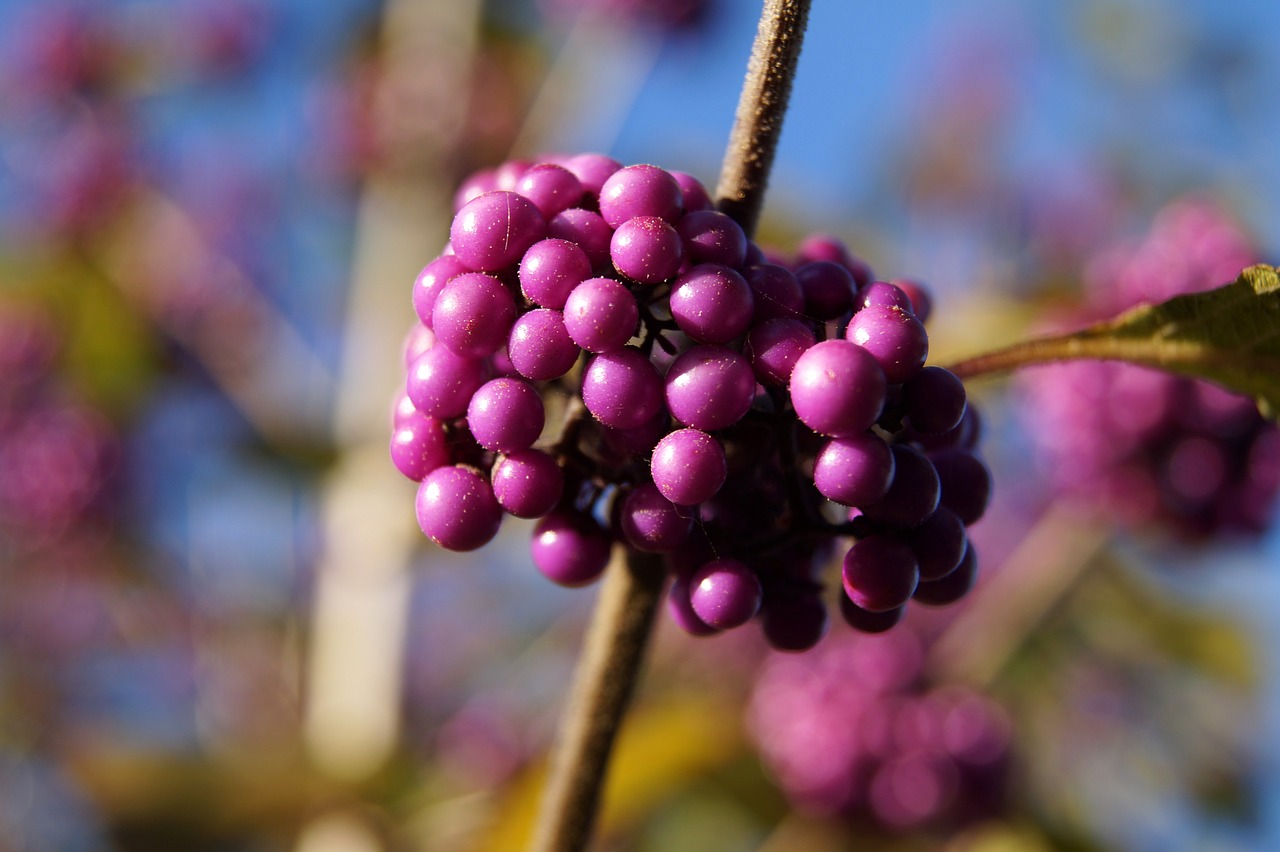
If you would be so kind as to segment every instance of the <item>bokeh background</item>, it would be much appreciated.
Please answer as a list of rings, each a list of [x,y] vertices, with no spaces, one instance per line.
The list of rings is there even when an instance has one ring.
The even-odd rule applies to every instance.
[[[546,752],[595,591],[554,588],[527,558],[528,526],[509,520],[497,541],[476,555],[446,554],[427,545],[412,520],[413,487],[387,461],[390,400],[401,380],[413,275],[444,246],[455,188],[471,171],[542,153],[590,151],[691,172],[714,188],[759,10],[756,3],[421,0],[6,0],[0,6],[0,850],[515,850],[529,827]],[[1280,545],[1274,501],[1252,504],[1262,530],[1189,539],[1185,529],[1092,512],[1063,493],[1040,462],[1025,384],[991,377],[970,386],[985,415],[984,450],[998,494],[978,527],[984,577],[965,603],[912,617],[890,636],[861,638],[837,620],[814,653],[771,656],[753,626],[709,640],[685,637],[664,617],[611,780],[600,847],[619,850],[1058,849],[1272,849],[1280,847]],[[1209,205],[1257,261],[1280,259],[1280,56],[1272,47],[1280,6],[1266,0],[978,0],[860,4],[816,0],[758,238],[786,252],[811,232],[834,233],[884,277],[917,277],[934,291],[931,362],[945,363],[1075,317],[1107,276],[1100,260],[1151,235],[1179,204]]]

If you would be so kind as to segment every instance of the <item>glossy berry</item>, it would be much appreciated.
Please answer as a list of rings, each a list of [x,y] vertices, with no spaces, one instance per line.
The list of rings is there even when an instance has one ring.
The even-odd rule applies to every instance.
[[[704,502],[716,494],[724,483],[727,473],[724,449],[714,437],[697,429],[685,428],[668,433],[654,448],[651,463],[652,480],[663,496],[677,505],[689,506]]]
[[[424,478],[417,493],[416,513],[419,524],[426,536],[442,548],[455,551],[471,551],[481,547],[496,537],[502,518],[502,511],[486,478],[474,468],[458,465],[437,468]]]
[[[539,520],[534,528],[531,549],[533,561],[538,570],[557,584],[572,587],[585,585],[596,580],[606,567],[610,557],[612,543],[610,537],[589,519],[569,511],[557,510]]]
[[[496,271],[515,264],[532,244],[546,235],[546,222],[534,203],[518,193],[494,190],[467,202],[455,217],[450,233],[450,242],[457,257],[470,268],[477,271]]]
[[[728,629],[739,626],[755,616],[761,606],[762,590],[758,576],[743,562],[728,558],[711,561],[696,571],[690,576],[690,601],[693,611],[702,622],[717,629]]]
[[[887,384],[884,372],[874,357],[856,344],[841,340],[827,340],[812,346],[797,359],[791,376],[790,389],[791,401],[800,420],[819,434],[837,437],[861,433],[875,423],[883,408]]]

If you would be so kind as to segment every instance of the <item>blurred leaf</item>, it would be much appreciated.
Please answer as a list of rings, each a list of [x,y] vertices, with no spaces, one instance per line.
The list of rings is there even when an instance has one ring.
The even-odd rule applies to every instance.
[[[1182,295],[1155,305],[1144,305],[1077,332],[1030,340],[963,360],[949,368],[963,378],[1055,361],[1088,359],[1124,361],[1210,381],[1255,398],[1265,416],[1280,418],[1280,274],[1275,267],[1256,265],[1245,269],[1235,282],[1209,291]]]

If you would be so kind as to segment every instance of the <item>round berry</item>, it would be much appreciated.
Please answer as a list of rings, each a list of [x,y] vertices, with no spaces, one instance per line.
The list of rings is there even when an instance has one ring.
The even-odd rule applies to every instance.
[[[744,355],[749,359],[754,375],[759,382],[767,387],[788,385],[795,365],[801,355],[816,343],[816,335],[806,323],[790,318],[776,318],[753,327],[746,337],[743,348]]]
[[[885,441],[873,433],[866,432],[828,441],[817,455],[814,465],[813,480],[818,491],[830,500],[848,506],[861,506],[879,500],[887,491],[895,473],[894,455]]]
[[[846,594],[855,605],[870,612],[882,612],[895,609],[905,604],[917,587],[919,576],[915,554],[906,544],[887,536],[873,535],[855,542],[846,555],[843,563],[842,581]]]
[[[634,429],[652,420],[663,408],[663,379],[649,360],[635,347],[625,347],[617,351],[595,355],[588,364],[583,375],[582,398],[586,407],[600,423],[617,429]]]
[[[450,241],[454,252],[460,260],[473,270],[485,272],[500,270],[517,262],[531,245],[546,235],[546,222],[534,203],[514,192],[495,190],[467,202],[455,216],[450,232]]]
[[[736,268],[743,266],[746,255],[747,238],[740,225],[726,214],[713,210],[703,210],[687,213],[677,222],[676,229],[683,243],[687,257],[691,263],[714,263]]]
[[[528,300],[542,307],[562,309],[571,291],[580,283],[592,275],[592,263],[587,254],[579,245],[566,239],[550,237],[533,244],[524,254],[518,270],[518,277],[522,292]]]
[[[531,544],[531,553],[535,565],[540,572],[557,584],[569,587],[577,587],[593,583],[606,569],[611,553],[612,539],[589,518],[566,510],[556,510],[545,516],[536,523]]]
[[[651,482],[642,482],[632,489],[623,500],[620,510],[619,519],[621,530],[627,542],[638,550],[649,552],[669,552],[683,545],[692,531],[694,520],[692,512],[676,505],[664,497],[657,487]]]
[[[563,316],[566,330],[575,343],[584,350],[597,353],[621,350],[636,332],[639,321],[639,312],[636,300],[626,286],[613,278],[589,278],[574,288],[565,304]]]
[[[895,306],[873,305],[864,308],[854,315],[846,330],[846,338],[870,352],[880,365],[890,383],[896,384],[905,382],[915,376],[924,365],[928,352],[928,337],[922,323],[908,311]]]
[[[747,565],[736,559],[724,558],[707,563],[690,576],[690,601],[693,611],[703,623],[720,630],[728,629],[742,625],[756,615],[760,608],[762,597],[762,588],[758,577]]]
[[[887,383],[884,373],[875,359],[865,350],[850,341],[835,339],[817,343],[802,354],[796,362],[791,376],[790,393],[793,406],[799,419],[817,433],[834,437],[841,437],[863,432],[876,422],[884,405]]]
[[[499,504],[507,512],[519,518],[538,518],[548,513],[556,506],[562,495],[564,487],[564,472],[552,456],[538,449],[527,449],[501,456],[496,462],[491,473],[492,488]]]
[[[393,463],[402,474],[413,481],[420,481],[433,470],[451,463],[444,423],[440,420],[422,415],[415,410],[413,415],[402,419],[393,433],[390,450]]]
[[[465,411],[473,393],[485,380],[485,366],[481,360],[460,356],[444,345],[436,345],[422,353],[411,365],[406,384],[406,393],[417,409],[426,415],[442,418],[456,417]]]
[[[611,270],[610,247],[614,230],[595,212],[581,208],[570,208],[554,216],[547,226],[547,237],[561,239],[577,245],[585,254],[589,261],[592,271],[598,274],[604,274]]]
[[[467,426],[480,446],[495,452],[508,453],[529,448],[539,437],[545,424],[545,411],[537,391],[525,381],[515,378],[494,378],[476,390],[467,408]]]
[[[416,512],[419,524],[425,535],[439,546],[452,551],[469,551],[477,549],[491,541],[498,532],[503,514],[489,483],[482,474],[471,467],[457,465],[436,468],[423,479],[417,493]]]
[[[655,216],[638,216],[621,223],[613,234],[610,243],[610,255],[612,263],[617,272],[629,279],[644,284],[658,284],[672,277],[678,272],[685,257],[683,243],[676,229],[662,218]]]
[[[665,399],[672,416],[683,425],[706,431],[723,429],[739,421],[752,405],[755,392],[755,380],[750,366],[745,357],[726,346],[695,346],[677,357],[668,370],[665,380]]]
[[[680,506],[694,505],[708,500],[720,490],[727,476],[727,463],[723,447],[714,437],[698,429],[686,428],[673,431],[660,440],[654,449],[651,461],[652,480],[664,497]]]
[[[515,371],[526,378],[537,381],[549,381],[561,377],[573,367],[581,353],[580,347],[574,342],[565,326],[564,317],[560,311],[544,308],[529,311],[518,318],[513,325],[508,337],[507,354]]]
[[[516,185],[516,192],[533,202],[543,217],[549,219],[563,210],[576,206],[583,196],[584,191],[581,182],[572,172],[561,166],[548,163],[542,163],[534,166],[524,173]]]
[[[432,310],[441,289],[451,280],[471,270],[454,255],[442,255],[426,265],[415,279],[412,296],[414,309],[422,323],[430,329],[432,320]]]
[[[679,185],[670,173],[654,165],[639,164],[622,168],[610,175],[601,188],[599,196],[599,205],[601,216],[609,226],[616,228],[629,219],[639,216],[655,216],[674,223],[681,214],[682,197]]]
[[[828,261],[813,261],[796,268],[795,275],[803,294],[806,315],[820,321],[839,318],[852,311],[857,286],[851,274],[844,266]]]
[[[506,343],[508,334],[517,314],[514,297],[502,282],[490,275],[482,273],[467,273],[452,279],[442,288],[433,306],[432,328],[438,341],[456,353],[465,357],[479,358],[493,353]]]
[[[693,339],[703,343],[728,343],[748,330],[754,311],[754,302],[751,288],[741,274],[727,266],[707,263],[698,265],[676,279],[669,297],[670,311],[678,326]]]

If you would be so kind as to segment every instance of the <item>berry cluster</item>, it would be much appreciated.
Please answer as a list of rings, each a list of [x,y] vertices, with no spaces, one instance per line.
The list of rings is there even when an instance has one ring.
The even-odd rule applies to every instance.
[[[1001,707],[983,694],[959,685],[933,686],[922,675],[926,647],[916,632],[901,629],[889,635],[870,637],[846,633],[809,655],[775,655],[768,657],[754,688],[748,710],[748,729],[775,780],[797,808],[814,813],[867,817],[889,831],[922,828],[949,829],[999,815],[1004,805],[1011,762],[1011,723]]]
[[[669,605],[678,622],[695,635],[736,627],[758,615],[773,646],[797,651],[815,644],[827,628],[820,573],[836,541],[853,536],[843,560],[843,613],[853,626],[876,632],[894,625],[912,598],[931,605],[953,602],[972,585],[976,563],[964,528],[984,514],[991,478],[975,449],[979,424],[958,378],[940,367],[926,366],[928,295],[918,283],[873,281],[869,269],[833,237],[810,237],[791,264],[765,254],[729,216],[715,210],[703,185],[687,174],[585,154],[538,163],[510,163],[467,182],[458,195],[448,249],[421,270],[412,298],[419,320],[406,346],[407,382],[395,408],[392,456],[401,473],[420,482],[416,514],[426,536],[448,550],[476,549],[495,537],[504,514],[535,519],[532,560],[549,579],[570,586],[592,582],[603,570],[615,540],[639,551],[665,554],[674,576]]]
[[[1028,370],[1020,385],[1037,452],[1057,491],[1086,506],[1092,506],[1135,527],[1160,523],[1183,537],[1201,538],[1223,533],[1259,533],[1270,524],[1280,483],[1280,434],[1247,399],[1206,383],[1124,363],[1076,362]],[[1081,322],[1103,318],[1140,303],[1160,301],[1179,294],[1206,290],[1230,281],[1258,257],[1240,228],[1218,210],[1204,202],[1184,200],[1163,209],[1142,241],[1118,245],[1095,259],[1089,270]]]

